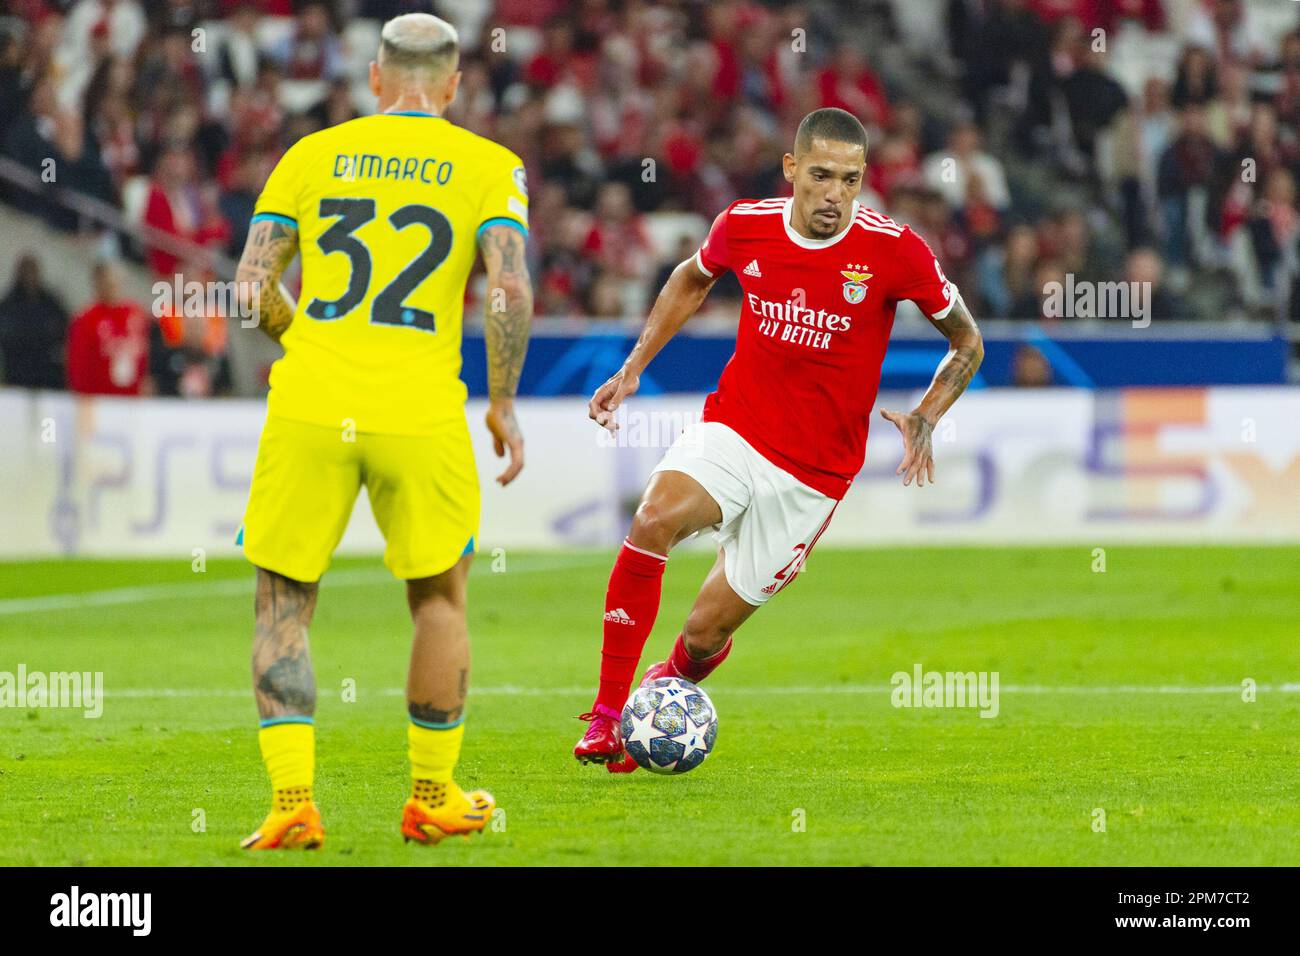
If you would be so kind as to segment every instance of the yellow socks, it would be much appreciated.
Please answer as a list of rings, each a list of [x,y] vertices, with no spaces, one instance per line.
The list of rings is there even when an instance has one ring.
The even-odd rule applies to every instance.
[[[274,811],[289,812],[301,804],[310,801],[314,774],[314,726],[310,718],[268,718],[259,730],[259,743],[263,759],[270,777],[274,796]]]
[[[275,812],[289,812],[311,799],[314,773],[314,727],[309,718],[272,718],[259,729],[259,742],[274,794]],[[444,803],[460,753],[464,730],[461,722],[450,728],[436,728],[412,723],[408,723],[408,751],[411,767],[413,797],[432,808]]]
[[[408,725],[408,749],[413,783],[412,796],[431,807],[441,806],[445,802],[447,790],[460,753],[464,729],[462,722],[451,728],[436,728],[420,725],[413,722]]]

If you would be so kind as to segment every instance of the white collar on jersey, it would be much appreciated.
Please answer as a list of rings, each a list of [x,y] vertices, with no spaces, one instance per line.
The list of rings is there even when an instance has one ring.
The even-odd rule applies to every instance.
[[[816,249],[830,246],[841,240],[847,233],[852,226],[860,207],[859,201],[854,199],[850,215],[844,229],[840,233],[825,239],[810,239],[799,234],[793,227],[791,221],[793,197],[787,197],[781,216],[786,233],[790,240],[800,247],[808,249]]]

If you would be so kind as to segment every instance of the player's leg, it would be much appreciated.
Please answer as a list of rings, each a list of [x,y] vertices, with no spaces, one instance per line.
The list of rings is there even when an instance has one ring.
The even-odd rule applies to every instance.
[[[678,543],[705,528],[716,527],[743,512],[749,494],[742,475],[731,465],[733,432],[713,423],[700,423],[685,430],[652,475],[626,540],[617,557],[606,594],[599,690],[591,711],[581,716],[589,726],[573,753],[580,762],[605,763],[611,767],[623,761],[624,754],[617,724],[635,677],[641,655],[657,617],[667,555]]]
[[[607,708],[620,713],[630,690],[642,652],[655,623],[661,599],[662,583],[668,552],[680,542],[704,528],[718,524],[723,519],[718,503],[694,477],[680,471],[658,471],[651,476],[626,540],[616,557],[607,588],[603,629],[602,660],[599,689],[593,709]]]
[[[273,805],[270,815],[259,831],[244,841],[245,848],[315,848],[324,836],[312,795],[315,762],[314,721],[316,689],[307,636],[318,593],[318,584],[297,581],[258,567],[255,603],[255,632],[252,659],[253,683],[260,718],[259,747],[271,781]]]
[[[312,795],[315,759],[314,714],[316,691],[307,634],[315,607],[319,581],[346,526],[361,482],[353,448],[337,430],[268,418],[261,440],[241,538],[247,558],[257,567],[254,642],[252,660],[254,690],[260,715],[259,744],[272,786],[273,806],[260,828],[241,843],[247,850],[319,846],[325,836]]]
[[[496,805],[491,795],[482,789],[465,794],[453,780],[464,731],[464,712],[470,669],[470,653],[466,613],[466,584],[472,555],[464,555],[447,573],[407,582],[408,603],[415,631],[407,686],[408,726],[408,748],[413,788],[404,810],[402,828],[405,839],[437,844],[445,835],[482,830]]]
[[[698,684],[724,662],[731,650],[733,634],[758,608],[738,595],[727,580],[725,569],[725,553],[721,550],[702,587],[668,658],[647,672],[646,679],[675,675]]]
[[[789,585],[801,571],[813,547],[830,523],[836,501],[806,486],[749,449],[748,470],[753,493],[749,506],[737,520],[728,523],[720,535],[722,547],[668,658],[648,670],[642,682],[674,675],[698,683],[712,673],[730,654],[733,634],[757,609]]]
[[[464,732],[464,707],[468,686],[470,653],[466,615],[468,575],[480,511],[479,489],[467,425],[462,418],[433,436],[362,436],[367,488],[372,510],[386,540],[385,562],[394,575],[405,580],[414,633],[407,688],[408,708],[407,738],[413,790],[404,807],[401,829],[405,839],[437,844],[445,835],[483,830],[495,805],[487,791],[462,792],[453,779]]]

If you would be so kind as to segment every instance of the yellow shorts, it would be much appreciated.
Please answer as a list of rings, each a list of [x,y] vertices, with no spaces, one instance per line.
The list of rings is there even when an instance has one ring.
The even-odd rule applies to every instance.
[[[324,574],[347,525],[361,486],[366,486],[372,512],[386,542],[384,562],[398,579],[415,579],[441,574],[474,549],[480,514],[480,492],[467,421],[462,417],[449,423],[441,433],[427,436],[405,436],[364,433],[346,434],[343,430],[268,416],[261,437],[240,542],[248,559],[256,565],[297,581],[315,582]]]

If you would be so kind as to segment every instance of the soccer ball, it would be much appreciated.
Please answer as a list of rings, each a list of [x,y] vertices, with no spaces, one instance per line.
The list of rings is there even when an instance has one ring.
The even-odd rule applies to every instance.
[[[717,715],[710,698],[696,684],[680,678],[666,677],[654,680],[633,693],[622,711],[621,730],[625,749],[640,767],[661,774],[681,774],[698,767],[713,749],[717,734]]]

